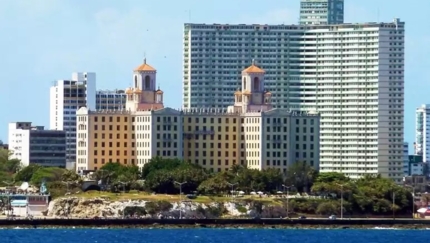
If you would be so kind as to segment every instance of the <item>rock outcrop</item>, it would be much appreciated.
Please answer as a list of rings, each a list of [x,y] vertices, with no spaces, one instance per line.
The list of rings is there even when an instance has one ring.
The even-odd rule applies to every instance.
[[[63,198],[56,199],[50,202],[47,215],[49,217],[89,218],[100,217],[104,218],[121,217],[123,216],[124,209],[127,207],[141,207],[145,208],[145,206],[148,201],[139,200],[117,201],[113,201],[103,198],[88,198],[69,197]],[[215,202],[207,204],[192,202],[173,202],[171,209],[167,212],[160,212],[161,214],[173,216],[171,215],[179,215],[180,210],[183,216],[191,215],[199,209],[206,209],[209,207],[217,207],[222,206],[225,210],[224,214],[232,216],[250,215],[254,214],[248,205],[242,205],[238,206],[237,204],[230,202],[221,203],[221,205]],[[241,210],[238,209],[240,206]]]

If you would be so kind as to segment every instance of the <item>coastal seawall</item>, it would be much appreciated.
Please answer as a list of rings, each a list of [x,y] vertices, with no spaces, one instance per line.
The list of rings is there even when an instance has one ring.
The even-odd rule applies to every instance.
[[[269,226],[292,227],[305,227],[324,226],[356,227],[397,226],[410,227],[419,225],[423,227],[430,227],[430,220],[412,219],[346,219],[342,220],[316,219],[307,219],[303,220],[297,219],[35,219],[31,220],[23,219],[18,219],[14,220],[0,220],[0,227],[89,227],[150,227],[154,226],[158,227],[162,226],[169,227],[204,227],[208,226],[213,227],[265,227]]]

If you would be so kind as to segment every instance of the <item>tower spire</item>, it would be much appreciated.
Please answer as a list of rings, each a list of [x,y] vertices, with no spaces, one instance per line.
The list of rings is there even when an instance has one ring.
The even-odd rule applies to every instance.
[[[253,57],[252,61],[252,65],[255,65],[255,59]]]
[[[146,52],[144,52],[144,64],[146,64]]]

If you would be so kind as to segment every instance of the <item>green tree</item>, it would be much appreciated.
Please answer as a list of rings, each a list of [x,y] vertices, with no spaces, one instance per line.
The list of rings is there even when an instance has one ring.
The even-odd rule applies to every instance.
[[[285,183],[289,185],[294,185],[294,186],[299,192],[308,191],[309,188],[311,188],[318,174],[318,172],[311,166],[305,162],[299,161],[289,167],[287,173]]]
[[[315,183],[332,183],[334,182],[339,183],[343,183],[348,182],[351,180],[343,174],[342,173],[334,172],[327,172],[325,173],[319,173],[315,179]]]
[[[198,186],[209,177],[208,173],[200,166],[176,159],[164,159],[157,156],[144,166],[142,174],[145,179],[145,187],[150,190],[159,193],[169,193],[174,194],[179,193],[180,189],[178,185],[174,183],[176,181],[181,183],[186,182],[182,187],[182,193],[190,193],[197,190]]]
[[[124,185],[127,190],[139,179],[139,168],[134,165],[125,165],[118,163],[109,162],[104,165],[93,175],[96,180],[101,180],[104,184],[113,186],[111,188],[123,188]]]
[[[30,182],[31,179],[35,173],[35,172],[41,168],[42,167],[36,164],[30,164],[30,165],[25,167],[18,172],[15,176],[15,180],[17,181],[24,182]]]
[[[141,177],[144,179],[151,173],[162,170],[167,170],[167,171],[175,169],[187,162],[185,162],[179,159],[174,159],[158,157],[154,157],[147,163],[146,163],[142,169]]]
[[[42,181],[51,182],[59,182],[61,183],[63,176],[63,175],[66,170],[61,168],[55,167],[40,167],[39,169],[35,171],[30,180],[30,183],[33,185],[40,186],[42,182]]]
[[[232,179],[230,174],[226,172],[220,172],[206,180],[201,183],[197,189],[200,193],[208,195],[220,195],[220,194],[228,192],[231,186],[227,183]]]

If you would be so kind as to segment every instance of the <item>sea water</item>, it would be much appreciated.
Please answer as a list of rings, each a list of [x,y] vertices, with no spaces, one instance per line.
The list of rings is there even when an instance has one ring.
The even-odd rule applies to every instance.
[[[343,229],[336,230],[330,229],[324,229],[318,230],[312,229],[308,230],[298,229],[21,229],[17,228],[15,229],[0,229],[0,239],[6,243],[120,243],[138,243],[142,242],[155,243],[238,243],[246,242],[251,243],[280,242],[285,243],[289,242],[306,243],[391,243],[424,242],[430,238],[430,230],[398,230],[377,228],[365,230]]]

